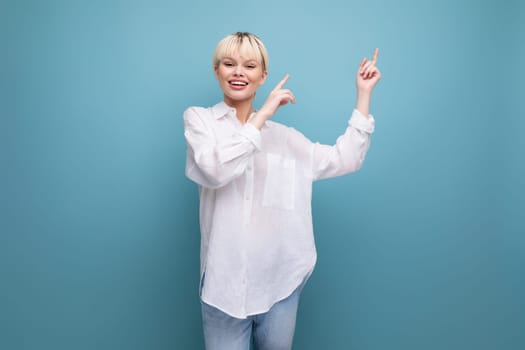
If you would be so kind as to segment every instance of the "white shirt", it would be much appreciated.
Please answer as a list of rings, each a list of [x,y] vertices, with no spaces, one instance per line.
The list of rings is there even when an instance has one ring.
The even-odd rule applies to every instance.
[[[242,125],[236,116],[236,110],[221,102],[210,108],[190,107],[184,113],[184,123],[187,148],[186,175],[199,185],[200,204],[201,254],[201,300],[236,318],[245,318],[250,315],[267,312],[272,305],[288,296],[309,277],[314,267],[317,258],[313,232],[311,205],[312,182],[319,179],[333,177],[357,171],[361,167],[370,143],[370,135],[374,129],[374,120],[371,115],[367,117],[354,110],[344,134],[338,138],[334,147],[312,142],[293,128],[268,120],[260,131],[249,123]]]

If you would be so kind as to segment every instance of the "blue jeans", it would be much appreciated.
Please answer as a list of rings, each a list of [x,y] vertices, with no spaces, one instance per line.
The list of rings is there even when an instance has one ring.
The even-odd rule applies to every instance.
[[[292,344],[300,293],[303,288],[299,287],[288,297],[273,305],[271,309],[265,313],[249,316],[245,319],[237,319],[207,304],[202,303],[202,313],[205,344],[207,350],[250,350],[250,341],[253,335],[253,344],[255,350],[291,350]]]

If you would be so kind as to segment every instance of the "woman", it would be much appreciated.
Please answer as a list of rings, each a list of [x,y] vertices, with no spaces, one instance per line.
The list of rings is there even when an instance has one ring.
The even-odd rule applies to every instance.
[[[316,253],[312,225],[311,202],[312,182],[319,179],[333,177],[357,171],[363,163],[374,127],[374,120],[369,111],[371,93],[381,75],[376,65],[378,53],[376,48],[372,60],[363,59],[359,67],[356,80],[357,102],[346,129],[333,146],[314,143],[294,129],[269,120],[281,106],[295,102],[294,93],[284,87],[289,78],[288,74],[277,84],[259,110],[254,110],[253,103],[257,89],[265,82],[268,74],[268,54],[262,41],[254,34],[238,32],[225,37],[216,47],[213,59],[214,72],[224,95],[224,100],[209,108],[191,107],[184,112],[184,123],[187,146],[186,175],[199,185],[201,242],[201,281],[200,290],[206,349],[248,349],[252,338],[256,349],[291,349],[299,297],[302,287],[312,272],[316,261]]]

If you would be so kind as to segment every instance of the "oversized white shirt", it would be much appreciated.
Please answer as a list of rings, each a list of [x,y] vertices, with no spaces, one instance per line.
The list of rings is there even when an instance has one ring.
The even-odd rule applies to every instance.
[[[367,117],[354,110],[344,134],[339,137],[333,146],[314,143],[294,129],[270,120],[259,130],[249,123],[242,125],[236,116],[236,110],[221,102],[210,108],[190,107],[184,113],[184,125],[187,144],[186,175],[199,185],[200,203],[201,255],[200,261],[201,281],[201,300],[236,318],[243,318],[268,311],[272,305],[288,296],[309,277],[316,263],[316,251],[313,233],[311,205],[312,182],[319,179],[333,177],[357,171],[361,167],[370,144],[370,136],[374,129],[374,120],[371,115]]]

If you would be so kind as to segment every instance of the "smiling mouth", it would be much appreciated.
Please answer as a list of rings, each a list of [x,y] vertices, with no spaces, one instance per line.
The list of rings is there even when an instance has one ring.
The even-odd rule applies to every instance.
[[[240,87],[247,86],[248,84],[247,82],[239,81],[229,81],[229,84],[235,86]]]

